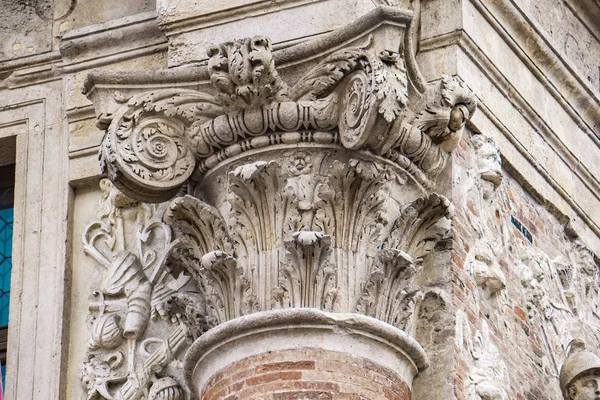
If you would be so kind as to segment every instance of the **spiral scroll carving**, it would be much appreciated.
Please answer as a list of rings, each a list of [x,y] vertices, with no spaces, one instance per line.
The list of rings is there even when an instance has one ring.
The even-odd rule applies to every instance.
[[[184,128],[183,124],[177,120],[154,117],[145,119],[134,126],[127,127],[126,123],[117,129],[108,131],[105,140],[112,145],[104,147],[105,157],[111,161],[106,164],[106,171],[120,189],[125,193],[145,193],[150,196],[152,201],[160,201],[173,196],[186,181],[192,173],[195,166],[195,157],[183,138]]]
[[[160,202],[172,198],[191,175],[196,165],[196,155],[202,145],[187,131],[196,124],[201,124],[222,113],[222,109],[211,96],[190,90],[169,90],[142,93],[133,97],[113,116],[112,121],[106,132],[100,154],[101,165],[102,169],[120,190],[132,198],[153,202]]]
[[[375,123],[377,116],[377,110],[373,103],[373,98],[367,76],[364,72],[360,71],[353,74],[348,80],[343,99],[343,106],[341,112],[341,117],[339,123],[340,139],[345,148],[354,149],[360,148],[366,142],[369,137],[370,131]]]

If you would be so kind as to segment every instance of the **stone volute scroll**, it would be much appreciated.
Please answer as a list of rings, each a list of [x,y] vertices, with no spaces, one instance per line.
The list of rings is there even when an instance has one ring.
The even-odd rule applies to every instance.
[[[567,358],[561,368],[560,375],[560,386],[565,400],[594,400],[600,398],[600,358],[595,354],[586,348],[585,343],[579,339],[575,339],[570,344]]]
[[[436,246],[450,237],[453,206],[447,198],[436,192],[436,183],[476,106],[475,97],[456,76],[425,84],[416,67],[410,36],[411,12],[380,6],[351,25],[327,35],[274,52],[271,39],[259,36],[222,43],[208,50],[206,67],[132,75],[129,82],[108,73],[91,73],[85,85],[86,94],[95,103],[100,127],[106,130],[100,153],[105,195],[103,215],[89,226],[83,236],[86,252],[104,269],[106,279],[92,295],[89,355],[80,376],[89,399],[217,399],[239,386],[238,398],[254,398],[261,393],[245,391],[243,381],[222,388],[218,376],[248,362],[265,369],[270,357],[299,364],[309,352],[315,357],[337,357],[373,370],[399,399],[409,399],[412,379],[429,364],[426,355],[414,337],[419,306],[424,294],[419,278]],[[297,386],[310,386],[320,373],[296,375]],[[356,394],[350,386],[331,378],[342,393]],[[356,350],[353,355],[343,353],[348,346]]]

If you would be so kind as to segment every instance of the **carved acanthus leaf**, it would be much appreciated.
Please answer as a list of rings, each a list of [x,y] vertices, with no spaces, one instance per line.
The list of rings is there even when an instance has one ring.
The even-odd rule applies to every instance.
[[[421,264],[423,260],[434,248],[439,241],[448,238],[451,229],[450,225],[454,212],[454,208],[446,197],[436,194],[419,198],[407,206],[393,224],[390,235],[383,244],[384,249],[399,249],[411,255],[416,265]]]
[[[328,96],[345,77],[359,67],[359,61],[366,58],[363,50],[359,48],[342,49],[334,53],[326,58],[316,67],[307,74],[290,90],[290,97],[294,100],[314,100]]]
[[[337,269],[331,261],[331,237],[320,232],[308,231],[294,232],[292,240],[284,242],[287,252],[286,263],[279,268],[279,282],[281,286],[276,293],[276,300],[280,307],[309,307],[332,311],[336,308],[336,302],[338,294],[337,283]]]
[[[264,104],[275,101],[282,101],[286,99],[287,87],[279,76],[274,64],[270,39],[260,36],[225,42],[208,50],[209,59],[208,68],[212,83],[220,92],[217,98],[221,104],[229,110]]]
[[[386,187],[389,177],[389,172],[373,163],[353,159],[346,165],[336,160],[332,164],[327,181],[318,188],[319,200],[313,226],[333,238],[333,247],[344,249],[373,256],[376,245],[382,240],[387,219],[385,212]]]
[[[232,252],[232,241],[229,235],[225,221],[218,210],[214,207],[205,203],[194,197],[188,195],[175,199],[171,202],[164,218],[165,223],[172,227],[175,237],[197,248],[197,253],[200,257],[212,251],[219,250],[226,252]]]
[[[214,251],[204,255],[199,262],[201,266],[199,273],[206,291],[207,311],[215,317],[218,323],[222,323],[229,320],[258,311],[258,304],[251,285],[246,277],[242,268],[237,266],[237,262],[233,257],[226,253],[221,251]]]
[[[262,251],[275,248],[285,238],[290,237],[292,232],[297,231],[300,227],[300,216],[298,211],[296,195],[292,187],[287,186],[287,177],[279,163],[274,161],[268,162],[262,161],[244,165],[237,168],[229,174],[230,182],[230,202],[233,214],[232,220],[233,230],[237,240],[243,242],[243,248],[239,250],[241,254],[248,254],[254,251]]]
[[[417,299],[420,292],[418,287],[412,284],[412,279],[416,272],[412,258],[405,252],[395,249],[386,249],[379,252],[374,268],[364,286],[363,293],[357,304],[356,311],[379,319],[404,330],[408,329],[413,315]]]
[[[237,266],[237,261],[233,256],[233,242],[229,235],[225,222],[217,209],[191,196],[186,196],[172,200],[164,220],[173,228],[174,234],[179,243],[171,255],[170,262],[180,264],[195,277],[204,292],[209,325],[215,325],[248,313],[255,311],[256,302],[252,288],[241,267]]]

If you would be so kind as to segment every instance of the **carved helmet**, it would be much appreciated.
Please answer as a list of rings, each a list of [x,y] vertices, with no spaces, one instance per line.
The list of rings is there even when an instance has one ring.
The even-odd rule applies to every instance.
[[[568,399],[568,388],[573,381],[581,375],[597,369],[600,374],[600,357],[586,349],[585,343],[581,340],[575,338],[569,345],[569,350],[567,358],[561,368],[560,375],[560,384],[561,390],[565,399]]]

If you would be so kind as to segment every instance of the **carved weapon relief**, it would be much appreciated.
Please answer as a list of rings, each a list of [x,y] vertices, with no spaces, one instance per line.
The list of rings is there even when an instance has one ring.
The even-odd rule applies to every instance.
[[[101,219],[88,225],[83,235],[84,249],[105,271],[105,279],[93,293],[90,304],[91,320],[88,357],[79,375],[89,399],[141,399],[151,390],[153,398],[160,399],[163,394],[171,394],[183,400],[185,392],[180,384],[181,374],[178,367],[183,351],[196,338],[209,327],[206,322],[203,289],[186,275],[177,271],[171,256],[184,239],[173,239],[171,228],[161,221],[167,207],[139,204],[123,195],[107,181],[103,179],[101,186],[104,196]]]

